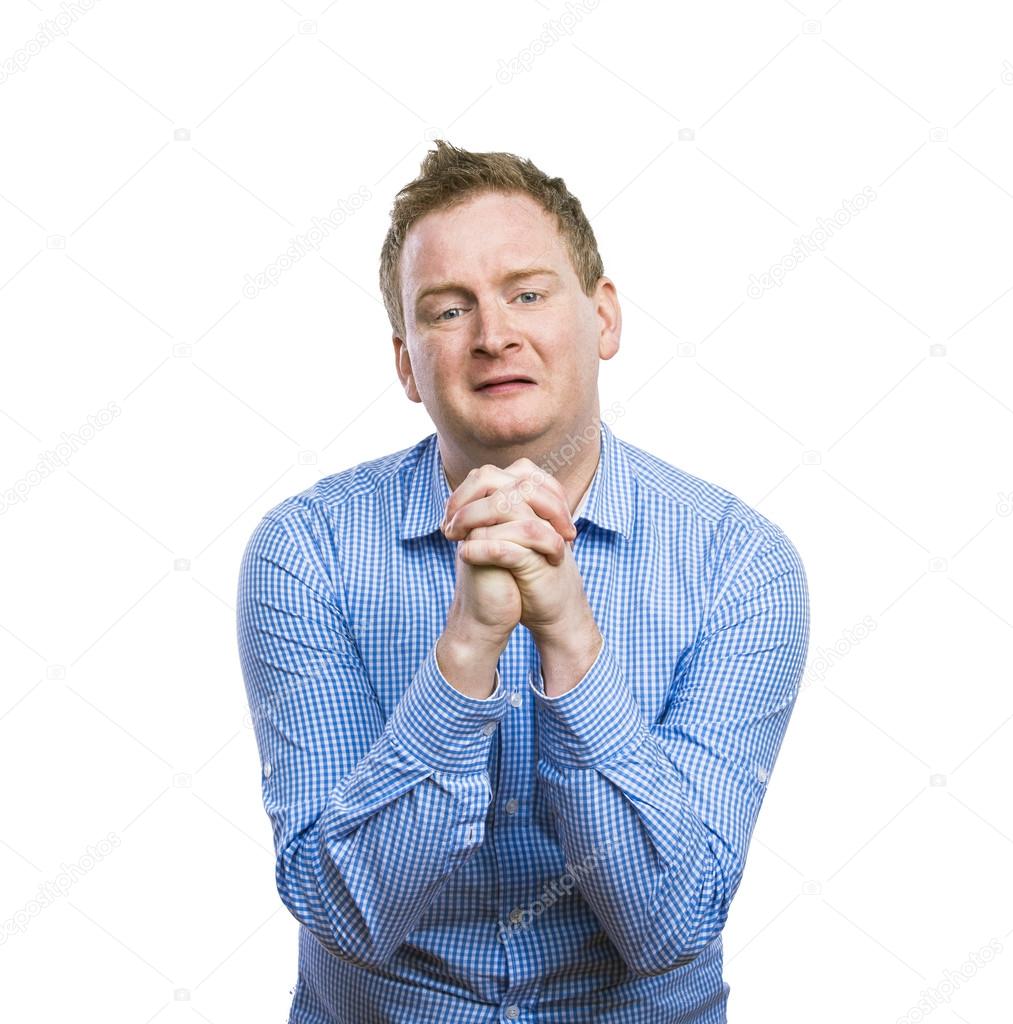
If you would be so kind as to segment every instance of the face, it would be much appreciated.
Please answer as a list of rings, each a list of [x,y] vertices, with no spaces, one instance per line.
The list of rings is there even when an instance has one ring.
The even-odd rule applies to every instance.
[[[401,254],[400,273],[406,337],[393,336],[397,372],[410,400],[424,404],[439,433],[473,449],[507,449],[559,437],[599,419],[597,383],[599,360],[611,358],[618,349],[621,323],[614,283],[603,276],[590,297],[583,293],[554,219],[526,194],[483,193],[456,207],[422,216],[410,229]],[[482,387],[496,377],[524,377],[532,383],[498,387]]]

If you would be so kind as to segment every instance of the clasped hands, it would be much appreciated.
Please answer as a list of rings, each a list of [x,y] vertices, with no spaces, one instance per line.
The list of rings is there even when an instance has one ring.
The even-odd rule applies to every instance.
[[[504,469],[488,464],[471,470],[449,498],[441,528],[447,539],[459,542],[458,556],[469,565],[500,567],[510,572],[519,593],[521,606],[520,622],[531,632],[539,648],[548,694],[549,666],[569,666],[570,686],[585,673],[579,668],[593,661],[601,640],[571,548],[576,532],[562,485],[528,458],[521,458]]]

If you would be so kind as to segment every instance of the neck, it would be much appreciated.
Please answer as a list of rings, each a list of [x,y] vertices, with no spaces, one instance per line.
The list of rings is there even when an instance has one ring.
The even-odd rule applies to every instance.
[[[492,452],[472,450],[438,438],[440,453],[449,487],[453,493],[471,469],[483,465],[490,464],[505,468],[525,456],[561,484],[565,492],[569,511],[573,513],[596,471],[600,459],[601,443],[600,425],[596,420],[593,425],[580,432],[564,433],[557,438],[531,446],[500,449]]]

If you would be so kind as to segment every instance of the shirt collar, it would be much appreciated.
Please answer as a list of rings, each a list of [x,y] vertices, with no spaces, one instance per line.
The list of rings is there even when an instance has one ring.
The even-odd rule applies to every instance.
[[[575,523],[584,513],[586,508],[588,494],[590,490],[590,481],[578,501],[574,514],[574,519]]]
[[[603,420],[599,420],[601,443],[599,462],[585,495],[583,513],[576,518],[583,518],[603,529],[618,532],[628,541],[632,538],[636,481],[623,443]],[[446,478],[439,449],[437,433],[433,433],[423,440],[421,454],[410,475],[401,535],[404,541],[438,531],[451,490]]]

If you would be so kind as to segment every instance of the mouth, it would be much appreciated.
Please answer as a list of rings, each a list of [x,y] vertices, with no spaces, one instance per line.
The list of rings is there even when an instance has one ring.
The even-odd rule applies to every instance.
[[[530,387],[537,386],[535,382],[523,376],[496,378],[476,388],[477,392],[488,394],[498,394],[522,390]]]

